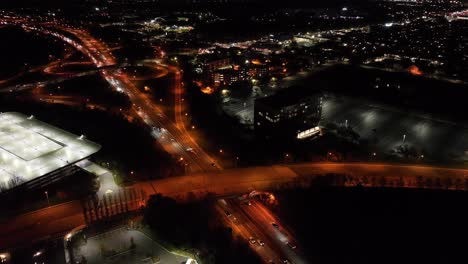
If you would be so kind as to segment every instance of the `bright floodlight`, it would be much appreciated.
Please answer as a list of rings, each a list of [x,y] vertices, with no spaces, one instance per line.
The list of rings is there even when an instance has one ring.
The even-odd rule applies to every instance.
[[[78,161],[84,159],[97,152],[101,148],[98,144],[82,139],[75,135],[42,122],[34,118],[29,118],[23,114],[10,112],[0,114],[0,192],[7,190],[19,185],[33,180],[73,164]]]

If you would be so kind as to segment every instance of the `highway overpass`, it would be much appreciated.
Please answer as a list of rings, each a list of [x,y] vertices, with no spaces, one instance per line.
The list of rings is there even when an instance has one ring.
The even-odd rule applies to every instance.
[[[371,188],[372,178],[378,177],[376,187],[387,186],[397,186],[394,182],[404,179],[402,187],[413,188],[425,187],[420,179],[426,180],[431,179],[432,183],[438,179],[444,183],[446,179],[450,179],[451,186],[446,184],[438,186],[434,185],[433,188],[455,189],[468,190],[468,169],[460,169],[413,165],[382,164],[366,163],[304,163],[306,164],[286,165],[233,169],[216,172],[202,173],[138,183],[131,187],[144,191],[147,196],[158,193],[181,200],[203,198],[210,192],[217,196],[224,196],[248,192],[254,189],[259,190],[274,190],[280,188],[294,187],[298,184],[309,184],[312,178],[329,174],[345,174],[350,179],[343,185],[352,185],[367,178]],[[74,201],[39,210],[0,221],[0,249],[6,249],[28,244],[32,241],[43,239],[57,234],[61,234],[85,223],[81,202]],[[380,180],[385,177],[385,184]]]

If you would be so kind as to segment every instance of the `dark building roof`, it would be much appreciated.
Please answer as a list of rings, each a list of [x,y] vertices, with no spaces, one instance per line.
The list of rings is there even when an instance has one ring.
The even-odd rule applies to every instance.
[[[259,102],[272,108],[280,108],[285,107],[296,104],[302,99],[312,96],[320,95],[320,93],[315,90],[306,87],[298,86],[293,86],[293,87],[285,89],[279,91],[275,94],[271,96],[256,99],[256,102]]]

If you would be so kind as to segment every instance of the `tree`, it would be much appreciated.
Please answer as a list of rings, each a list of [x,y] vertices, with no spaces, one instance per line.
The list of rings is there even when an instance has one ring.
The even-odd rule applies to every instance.
[[[423,177],[421,176],[417,176],[416,181],[416,186],[419,188],[423,188],[424,186],[423,181]]]
[[[397,182],[397,186],[400,187],[404,187],[405,184],[403,178],[400,176]]]
[[[450,189],[452,187],[453,183],[451,178],[450,177],[446,177],[444,181],[444,185],[445,189]]]
[[[456,189],[458,190],[462,188],[462,182],[460,178],[458,178],[456,179],[454,184]]]
[[[9,188],[12,188],[17,186],[21,184],[23,181],[19,176],[15,175],[13,175],[8,182]]]
[[[425,186],[428,188],[433,188],[433,185],[432,178],[426,178],[425,182]]]
[[[387,181],[385,177],[383,176],[381,177],[380,178],[379,183],[381,187],[385,187],[387,183]]]

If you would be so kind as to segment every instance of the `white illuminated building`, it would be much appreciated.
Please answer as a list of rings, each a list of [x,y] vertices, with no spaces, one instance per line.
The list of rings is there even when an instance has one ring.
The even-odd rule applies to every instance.
[[[44,186],[49,180],[55,180],[59,178],[61,173],[66,171],[70,172],[70,168],[77,162],[84,159],[97,152],[101,147],[97,144],[68,132],[52,126],[38,120],[32,116],[28,117],[22,114],[13,112],[0,113],[0,192],[7,190],[22,184],[39,183]]]

